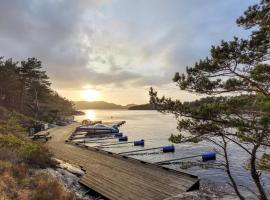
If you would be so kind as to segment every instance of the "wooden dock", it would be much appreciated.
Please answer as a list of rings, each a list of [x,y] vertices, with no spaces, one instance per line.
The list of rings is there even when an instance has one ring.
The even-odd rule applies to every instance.
[[[172,170],[162,167],[134,159],[100,150],[93,148],[73,145],[65,142],[65,141],[76,127],[79,125],[75,123],[68,126],[51,129],[50,132],[53,137],[47,144],[49,148],[54,154],[56,158],[63,160],[77,166],[81,166],[87,172],[82,177],[80,181],[82,184],[88,187],[106,197],[113,200],[135,200],[139,199],[150,200],[162,200],[194,189],[198,189],[199,184],[199,180],[196,176],[189,174]]]

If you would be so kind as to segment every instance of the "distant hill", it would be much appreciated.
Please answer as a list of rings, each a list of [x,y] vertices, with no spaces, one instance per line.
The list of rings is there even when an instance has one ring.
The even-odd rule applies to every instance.
[[[127,109],[130,109],[128,108],[138,105],[136,104],[128,104],[125,106],[123,106]]]
[[[111,103],[103,101],[91,101],[93,102],[85,101],[76,101],[74,102],[76,110],[77,109],[120,109],[137,110],[155,110],[154,105],[148,104],[137,105],[135,104],[129,104],[125,105],[125,106],[113,103]]]
[[[116,104],[103,101],[94,101],[90,102],[86,101],[75,101],[77,102],[73,102],[75,103],[75,107],[78,109],[125,109],[125,107],[121,105]]]
[[[90,102],[86,101],[75,101],[75,107],[78,109],[127,109],[131,107],[137,105],[135,104],[129,104],[125,106],[120,105],[103,101],[94,101]]]
[[[132,110],[155,110],[155,106],[152,104],[144,104],[140,105],[136,105],[129,108],[127,109]]]

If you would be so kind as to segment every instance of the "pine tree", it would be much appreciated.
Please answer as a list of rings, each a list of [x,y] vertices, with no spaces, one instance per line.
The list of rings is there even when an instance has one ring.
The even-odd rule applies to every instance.
[[[187,67],[185,74],[176,73],[173,79],[181,89],[186,91],[208,95],[208,97],[192,102],[183,102],[164,97],[159,98],[156,91],[150,88],[150,103],[155,104],[158,110],[165,113],[173,113],[178,120],[178,127],[179,131],[189,131],[190,137],[182,134],[176,135],[172,135],[171,139],[175,142],[181,142],[207,140],[212,142],[222,149],[225,162],[224,166],[233,187],[240,200],[244,198],[232,174],[229,160],[228,147],[228,143],[234,143],[247,152],[250,157],[249,163],[251,175],[256,186],[257,198],[264,200],[268,199],[264,186],[261,181],[259,172],[256,167],[257,153],[260,148],[270,146],[270,67],[269,63],[270,59],[270,0],[262,0],[259,4],[249,7],[242,16],[237,19],[237,25],[251,32],[250,36],[246,39],[241,39],[236,37],[231,41],[221,41],[220,45],[211,47],[211,56],[199,61],[191,67]]]

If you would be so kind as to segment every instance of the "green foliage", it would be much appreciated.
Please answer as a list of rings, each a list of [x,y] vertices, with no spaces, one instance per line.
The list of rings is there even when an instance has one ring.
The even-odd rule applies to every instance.
[[[182,142],[182,138],[184,138],[184,136],[180,134],[178,135],[171,134],[170,138],[169,136],[169,141],[170,141],[174,143],[181,143]]]
[[[250,92],[254,91],[268,95],[269,93],[269,65],[269,52],[270,40],[269,1],[264,0],[259,4],[251,7],[237,20],[237,24],[247,29],[253,29],[249,38],[247,39],[240,39],[236,37],[230,42],[221,41],[220,45],[211,47],[211,56],[199,61],[192,67],[187,68],[186,73],[181,75],[177,72],[173,80],[178,84],[180,88],[193,92],[211,94],[215,94],[240,91]]]
[[[192,137],[188,139],[183,135],[181,134],[176,135],[172,134],[171,135],[169,138],[169,142],[170,141],[174,143],[189,142],[198,143],[203,140],[199,139],[201,138]]]
[[[51,155],[47,149],[40,144],[32,142],[32,141],[25,138],[26,134],[26,129],[22,127],[23,123],[30,119],[21,114],[14,112],[10,112],[7,110],[0,107],[0,111],[3,112],[6,116],[0,125],[0,159],[8,160],[16,164],[19,162],[23,162],[31,167],[38,168],[44,168],[50,166],[54,166],[54,162],[51,159]]]
[[[14,134],[7,134],[3,135],[0,135],[0,149],[4,149],[6,151],[11,151],[17,154],[17,155],[23,162],[31,167],[36,168],[44,168],[49,167],[47,166],[53,167],[55,163],[51,160],[51,156],[52,156],[46,148],[37,143],[33,143],[33,142],[23,137],[12,135]]]
[[[264,200],[267,199],[259,174],[256,169],[256,154],[259,148],[263,146],[270,147],[270,57],[270,0],[262,0],[259,4],[249,7],[245,13],[237,21],[238,25],[246,29],[252,29],[250,36],[246,39],[240,39],[236,37],[230,41],[221,41],[220,45],[212,46],[210,52],[210,56],[196,63],[191,67],[187,67],[185,74],[176,73],[173,79],[181,90],[209,95],[208,97],[192,102],[183,102],[164,97],[158,97],[157,92],[151,88],[149,92],[150,96],[150,103],[155,105],[160,112],[174,114],[178,121],[178,130],[188,132],[189,136],[181,134],[177,135],[172,135],[169,139],[173,142],[183,142],[206,139],[214,143],[222,149],[226,163],[225,167],[232,184],[239,198],[244,199],[239,191],[236,183],[231,175],[228,155],[227,150],[229,142],[233,142],[245,151],[250,155],[250,172],[256,186],[259,198]],[[221,94],[227,94],[222,96],[216,96]]]
[[[262,171],[267,172],[269,173],[270,171],[270,154],[268,153],[263,153],[263,155],[259,158],[256,160],[256,167],[257,169]],[[249,169],[251,168],[250,164],[251,163],[247,162],[245,167]]]
[[[34,58],[29,58],[23,61],[19,62],[15,62],[11,59],[5,60],[5,62],[1,56],[0,59],[0,106],[3,106],[11,110],[15,110],[28,116],[34,117],[34,118],[39,120],[48,119],[52,121],[56,116],[50,111],[56,110],[59,112],[69,114],[74,112],[73,105],[70,101],[66,99],[61,97],[54,91],[50,87],[49,77],[47,76],[45,71],[42,70],[42,62]]]
[[[5,108],[1,106],[0,107],[0,134],[9,134],[26,135],[27,131],[26,128],[31,127],[35,122],[36,121],[32,118],[24,115],[15,111],[10,111]]]
[[[0,134],[11,134],[26,135],[26,131],[25,128],[22,127],[18,122],[18,121],[17,117],[13,116],[12,116],[4,123],[0,124]]]
[[[270,153],[264,153],[261,158],[264,159],[268,159],[270,162]]]
[[[211,56],[199,61],[192,67],[187,67],[185,74],[176,73],[173,79],[179,86],[183,90],[211,95],[226,93],[231,95],[220,97],[212,96],[198,100],[194,102],[187,102],[183,103],[178,100],[173,100],[164,97],[159,98],[156,93],[151,87],[150,94],[150,103],[155,104],[158,110],[165,113],[173,113],[179,119],[178,128],[180,131],[185,130],[189,131],[193,135],[202,137],[227,135],[227,129],[234,129],[234,134],[229,134],[243,142],[257,142],[261,145],[267,145],[270,141],[268,134],[269,130],[270,114],[270,67],[269,63],[270,51],[270,34],[269,1],[261,1],[261,3],[249,8],[237,21],[238,25],[248,29],[256,27],[256,29],[251,32],[251,36],[247,39],[240,39],[235,37],[232,41],[221,41],[220,45],[211,47]],[[175,135],[170,137],[175,142],[186,141],[180,135],[178,140]]]

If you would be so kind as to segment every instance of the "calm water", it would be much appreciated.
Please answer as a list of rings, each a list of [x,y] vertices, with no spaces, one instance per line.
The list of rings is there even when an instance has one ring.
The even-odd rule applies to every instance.
[[[127,123],[120,128],[120,132],[128,136],[129,141],[144,139],[145,141],[145,148],[157,147],[172,144],[167,140],[172,133],[177,133],[176,126],[176,121],[172,115],[166,115],[153,111],[141,111],[119,110],[82,110],[87,114],[82,116],[78,116],[74,119],[81,121],[85,119],[108,121],[126,121]],[[226,174],[226,173],[217,165],[223,161],[221,156],[217,156],[217,160],[208,162],[210,164],[206,167],[201,167],[195,166],[184,171],[192,173],[200,177],[202,186],[206,186],[212,190],[230,193],[231,191]],[[161,153],[160,150],[155,150],[137,153],[138,154],[130,154],[129,156],[150,162],[156,162],[164,160],[200,154],[203,152],[215,149],[217,147],[208,142],[201,142],[197,144],[192,143],[176,144],[176,149],[175,153]],[[253,187],[250,176],[248,171],[243,168],[243,160],[246,160],[247,155],[242,150],[231,145],[231,149],[230,153],[233,172],[238,183],[243,185],[246,187]],[[111,146],[110,148],[106,148],[103,150],[111,151],[117,153],[141,149],[143,147],[135,147],[131,144],[124,144],[122,145]],[[270,192],[270,178],[269,174],[263,174],[262,177]],[[109,139],[101,142],[101,144],[107,144],[117,142],[117,139]],[[166,165],[166,166],[177,170],[182,170],[179,166],[179,164]],[[191,161],[202,163],[200,157],[188,160]],[[89,146],[95,146],[100,144],[90,143]]]

